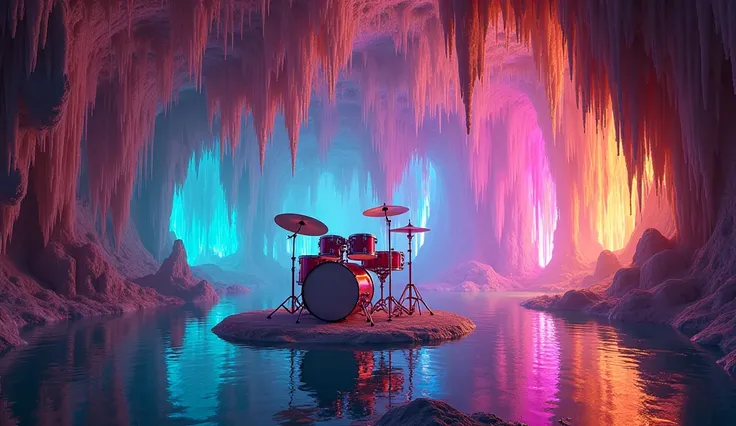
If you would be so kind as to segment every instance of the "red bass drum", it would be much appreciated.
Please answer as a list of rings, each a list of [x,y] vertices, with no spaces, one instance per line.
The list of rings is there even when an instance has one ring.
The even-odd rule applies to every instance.
[[[307,310],[318,319],[329,322],[335,322],[340,321],[360,311],[362,301],[372,301],[374,293],[374,286],[372,278],[366,270],[358,264],[348,263],[327,262],[316,266],[306,278],[303,284],[302,293],[302,299]]]

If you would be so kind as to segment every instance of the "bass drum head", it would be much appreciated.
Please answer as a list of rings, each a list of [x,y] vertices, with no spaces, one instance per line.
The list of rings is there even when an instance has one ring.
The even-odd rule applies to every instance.
[[[302,296],[306,309],[318,319],[329,322],[339,321],[346,318],[355,310],[359,297],[359,287],[357,278],[349,268],[340,263],[328,262],[319,265],[310,272],[303,283]]]

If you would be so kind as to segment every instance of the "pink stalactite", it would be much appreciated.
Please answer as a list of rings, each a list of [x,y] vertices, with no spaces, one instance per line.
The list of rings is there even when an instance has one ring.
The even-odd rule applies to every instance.
[[[356,139],[370,135],[371,148],[380,158],[370,173],[380,177],[382,197],[389,197],[413,155],[426,149],[427,142],[418,135],[456,120],[461,100],[464,104],[467,137],[468,183],[474,188],[476,203],[500,206],[495,219],[495,237],[511,232],[524,241],[531,237],[508,219],[549,225],[551,201],[539,144],[543,138],[557,190],[561,243],[573,250],[594,251],[602,229],[610,226],[602,222],[622,200],[600,200],[598,192],[618,193],[623,172],[633,193],[631,213],[649,192],[647,184],[674,197],[680,236],[688,245],[701,245],[711,232],[719,201],[713,166],[722,136],[717,133],[724,64],[736,51],[736,37],[731,27],[734,13],[725,0],[673,4],[665,19],[649,2],[579,2],[570,0],[440,1],[436,5],[395,1],[243,2],[212,0],[104,2],[62,1],[68,44],[64,65],[70,89],[60,121],[46,132],[16,131],[19,100],[3,106],[4,133],[15,142],[11,154],[22,174],[36,184],[41,226],[46,239],[58,224],[68,225],[73,212],[82,136],[88,123],[88,155],[102,160],[90,170],[91,192],[103,211],[111,211],[117,228],[125,218],[132,183],[145,160],[154,118],[162,105],[165,110],[180,87],[182,66],[197,87],[206,89],[212,123],[218,122],[222,151],[236,151],[244,117],[251,114],[262,167],[279,110],[285,117],[294,168],[299,134],[308,117],[313,85],[326,83],[328,99],[335,98],[339,79],[358,83],[365,130],[355,130]],[[29,49],[23,58],[26,72],[33,69],[45,43],[53,1],[17,2],[7,21],[13,33],[23,18]],[[548,135],[534,115],[546,114],[540,101],[525,99],[517,85],[534,83],[529,73],[535,64],[554,129]],[[611,145],[619,143],[625,167],[603,164]],[[14,207],[4,207],[3,240],[10,237]],[[264,196],[255,179],[249,179],[251,202]],[[527,264],[529,246],[522,244],[513,262]],[[261,22],[245,25],[245,14],[260,13]],[[363,56],[345,74],[354,49]],[[533,201],[508,194],[527,190]],[[453,149],[462,146],[465,139],[452,136]],[[380,44],[392,36],[395,41],[387,50]],[[154,33],[150,26],[161,21],[169,21]],[[261,210],[245,214],[253,224]]]

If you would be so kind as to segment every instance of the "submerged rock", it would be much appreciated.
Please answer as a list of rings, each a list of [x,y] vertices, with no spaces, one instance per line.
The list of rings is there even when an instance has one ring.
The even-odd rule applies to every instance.
[[[524,426],[524,424],[516,422],[507,422],[493,414],[485,413],[475,413],[470,416],[464,414],[443,401],[421,398],[401,406],[392,408],[378,420],[375,426],[475,426],[485,425],[506,426]]]

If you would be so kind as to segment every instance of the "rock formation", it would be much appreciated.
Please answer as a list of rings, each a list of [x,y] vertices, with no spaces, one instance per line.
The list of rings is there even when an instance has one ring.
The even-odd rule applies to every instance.
[[[185,301],[211,303],[217,302],[219,298],[215,289],[210,283],[205,280],[200,280],[193,275],[187,261],[187,257],[183,242],[180,240],[176,240],[173,245],[172,251],[168,258],[165,259],[160,268],[156,273],[136,279],[135,282],[142,286],[151,288],[164,295],[179,298]]]
[[[443,275],[440,281],[442,288],[452,291],[467,292],[506,291],[520,288],[519,284],[512,279],[507,278],[499,274],[489,265],[474,261],[469,261],[457,265]]]
[[[453,225],[452,229],[438,230],[423,248],[429,265],[455,264],[473,258],[508,276],[545,272],[556,277],[577,272],[603,250],[628,249],[632,234],[643,244],[598,306],[617,299],[616,318],[667,320],[687,312],[682,326],[698,333],[733,309],[715,295],[736,273],[736,202],[736,121],[727,119],[736,111],[734,13],[729,0],[680,1],[665,5],[652,1],[489,0],[387,1],[331,0],[206,1],[174,0],[24,0],[0,4],[1,93],[0,98],[0,252],[8,254],[25,240],[34,240],[33,250],[60,275],[46,275],[47,285],[68,297],[83,297],[97,287],[121,289],[89,264],[92,278],[76,283],[76,256],[96,256],[65,237],[74,229],[77,197],[89,196],[94,221],[119,244],[132,209],[146,246],[157,259],[166,243],[172,200],[191,160],[219,144],[228,214],[236,210],[243,258],[271,257],[288,252],[270,221],[282,200],[274,196],[287,183],[302,195],[327,171],[343,184],[341,195],[348,193],[355,175],[358,187],[389,201],[416,156],[436,170],[446,188],[440,206],[415,196],[414,210],[432,211],[431,222]],[[161,271],[162,289],[211,300],[209,286]],[[565,299],[573,307],[593,301],[587,293]],[[665,236],[643,231],[654,223],[673,230]],[[202,218],[216,214],[202,193]],[[486,283],[488,290],[507,285],[494,278]],[[421,192],[431,173],[409,191]],[[343,158],[324,162],[327,150]]]
[[[428,425],[439,426],[479,426],[483,425],[506,426],[524,426],[518,422],[507,422],[492,414],[479,412],[468,416],[442,401],[420,398],[405,405],[392,408],[376,422],[374,426],[424,426]]]
[[[121,259],[136,260],[136,267],[129,268],[129,272],[146,266],[146,262],[141,260],[150,257],[141,246],[134,229],[129,226],[123,235],[125,242],[120,250],[109,252],[99,243],[107,239],[99,237],[90,223],[83,220],[88,214],[88,210],[80,202],[77,206],[78,212],[74,235],[60,235],[41,248],[29,248],[28,257],[12,258],[0,255],[0,351],[23,343],[18,334],[18,329],[28,325],[41,325],[63,320],[92,316],[118,314],[165,305],[184,303],[178,298],[165,296],[150,288],[142,287],[132,282],[132,277],[123,275],[115,264]],[[19,246],[14,252],[17,256],[21,251]]]
[[[546,295],[524,302],[523,306],[533,309],[556,311],[580,311],[617,321],[665,323],[670,324],[691,337],[695,343],[719,348],[727,353],[718,363],[734,374],[734,357],[736,353],[736,279],[730,279],[719,285],[709,284],[707,280],[711,275],[690,267],[688,257],[670,240],[664,237],[655,229],[648,229],[643,234],[637,245],[632,261],[632,266],[619,269],[612,279],[586,290],[570,290],[561,295],[550,296]]]

